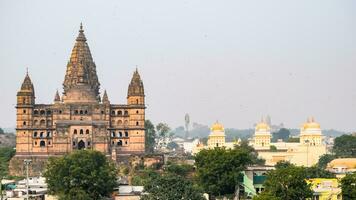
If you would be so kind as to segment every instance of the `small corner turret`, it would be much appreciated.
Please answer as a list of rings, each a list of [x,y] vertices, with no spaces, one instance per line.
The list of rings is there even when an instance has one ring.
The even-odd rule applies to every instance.
[[[27,72],[23,82],[21,86],[21,88],[17,93],[17,105],[31,105],[35,104],[35,94],[34,87],[31,80],[29,75],[28,72]]]

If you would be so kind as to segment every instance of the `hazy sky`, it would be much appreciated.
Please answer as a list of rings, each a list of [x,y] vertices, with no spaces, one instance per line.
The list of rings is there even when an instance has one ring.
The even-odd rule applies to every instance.
[[[192,121],[211,125],[217,119],[227,127],[249,128],[264,115],[270,114],[273,123],[284,122],[286,127],[297,128],[305,121],[308,116],[314,116],[324,129],[332,128],[356,132],[356,0],[308,0],[288,1],[284,0],[254,1],[183,0],[169,1],[165,0],[89,1],[6,1],[0,0],[0,7],[0,103],[0,127],[15,127],[15,112],[16,94],[23,80],[27,66],[35,86],[36,103],[52,103],[57,87],[61,92],[66,67],[81,21],[95,62],[102,89],[107,89],[111,103],[125,103],[128,85],[137,64],[144,82],[147,99],[147,118],[155,122],[163,121],[174,127],[184,124],[184,113],[190,113]]]

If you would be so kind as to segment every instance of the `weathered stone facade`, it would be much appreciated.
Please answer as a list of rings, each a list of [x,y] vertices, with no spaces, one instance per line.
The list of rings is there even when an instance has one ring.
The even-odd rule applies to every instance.
[[[128,88],[127,104],[111,104],[105,90],[102,99],[100,96],[100,85],[96,71],[96,66],[92,58],[82,26],[81,27],[68,63],[63,86],[63,95],[61,96],[56,92],[53,104],[35,104],[35,91],[31,79],[27,73],[20,90],[17,94],[17,102],[16,155],[14,159],[33,157],[45,157],[59,155],[63,155],[75,150],[82,149],[92,149],[97,150],[111,157],[123,155],[142,154],[145,149],[145,131],[144,127],[145,117],[145,96],[143,83],[137,70],[134,73]]]

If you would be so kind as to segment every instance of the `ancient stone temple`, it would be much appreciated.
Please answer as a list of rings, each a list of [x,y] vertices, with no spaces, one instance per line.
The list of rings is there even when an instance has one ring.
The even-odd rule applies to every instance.
[[[145,150],[145,131],[144,127],[145,117],[145,96],[143,83],[137,70],[133,74],[132,79],[128,87],[127,100],[127,104],[112,104],[109,100],[107,92],[105,90],[101,98],[100,91],[100,85],[96,71],[96,65],[92,57],[83,28],[81,25],[78,37],[77,37],[69,60],[66,69],[63,85],[63,94],[55,93],[53,104],[39,104],[35,102],[35,90],[28,72],[17,94],[16,156],[11,162],[10,169],[15,169],[18,165],[22,165],[21,160],[28,158],[35,160],[47,159],[50,156],[57,156],[66,154],[75,150],[84,149],[93,149],[101,152],[113,158],[135,154],[136,155],[143,154]]]

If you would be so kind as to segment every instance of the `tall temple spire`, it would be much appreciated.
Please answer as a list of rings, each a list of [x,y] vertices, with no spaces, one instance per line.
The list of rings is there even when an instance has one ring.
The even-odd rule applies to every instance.
[[[72,101],[75,95],[70,95],[69,92],[81,88],[81,90],[86,89],[88,94],[86,96],[91,101],[94,99],[99,100],[99,95],[100,83],[99,83],[96,71],[96,66],[94,62],[88,45],[87,40],[84,34],[83,26],[81,23],[80,27],[78,36],[77,36],[75,44],[71,53],[70,59],[68,63],[64,83],[63,81],[64,97],[63,95],[64,100],[68,102]]]
[[[128,96],[144,96],[144,86],[139,74],[137,67],[134,73],[128,88]]]
[[[34,96],[34,87],[29,75],[28,70],[26,71],[26,75],[23,82],[21,86],[21,90],[19,91],[25,92],[29,92],[33,94]]]

